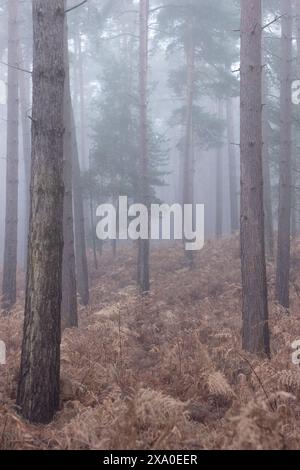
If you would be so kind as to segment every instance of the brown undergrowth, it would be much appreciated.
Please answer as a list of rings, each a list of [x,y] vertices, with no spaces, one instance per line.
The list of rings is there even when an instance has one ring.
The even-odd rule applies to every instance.
[[[135,286],[135,253],[128,249],[121,249],[114,260],[108,251],[101,257],[99,272],[92,271],[92,305],[80,311],[80,329],[64,331],[62,345],[62,364],[61,409],[52,424],[47,426],[33,426],[21,420],[15,408],[16,385],[20,355],[20,342],[23,310],[21,300],[10,316],[1,318],[0,337],[7,345],[7,366],[0,366],[0,449],[300,449],[300,368],[292,363],[292,342],[300,337],[300,248],[294,244],[291,292],[292,304],[289,312],[283,311],[274,301],[274,265],[268,264],[268,280],[270,288],[270,319],[272,338],[272,361],[258,359],[243,352],[240,346],[241,313],[240,300],[240,266],[238,240],[211,242],[197,255],[193,271],[187,268],[180,246],[154,248],[152,255],[152,292],[147,298],[141,299],[137,294]]]

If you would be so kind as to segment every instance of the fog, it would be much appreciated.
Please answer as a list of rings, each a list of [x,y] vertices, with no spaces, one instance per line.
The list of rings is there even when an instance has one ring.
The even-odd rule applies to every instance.
[[[216,449],[299,449],[300,421],[295,404],[300,398],[299,391],[300,283],[299,221],[300,199],[300,0],[0,0],[0,399],[0,448],[49,449]]]
[[[97,120],[101,119],[101,108],[109,95],[113,93],[115,84],[112,79],[111,91],[104,75],[114,73],[113,68],[131,67],[132,85],[138,82],[138,52],[136,35],[138,26],[137,2],[128,1],[102,2],[89,1],[87,4],[69,13],[69,43],[71,74],[71,83],[81,170],[84,176],[89,169],[89,154],[93,154],[95,146],[95,131]],[[184,121],[178,122],[178,114],[185,104],[184,75],[177,79],[183,82],[171,85],[172,77],[183,72],[185,61],[183,46],[174,34],[174,38],[160,32],[166,20],[159,15],[165,10],[161,9],[151,15],[149,70],[149,116],[154,133],[158,133],[163,140],[158,151],[163,153],[163,164],[160,169],[158,161],[157,167],[161,174],[159,186],[154,186],[156,197],[163,202],[172,203],[182,201],[182,142],[184,130]],[[204,121],[196,124],[194,148],[194,182],[195,186],[194,203],[205,203],[205,231],[207,239],[213,239],[216,235],[217,176],[216,165],[218,151],[222,154],[221,162],[222,182],[222,237],[231,234],[229,184],[228,139],[226,127],[225,104],[228,99],[233,110],[235,142],[230,143],[234,148],[236,156],[236,168],[238,169],[239,110],[238,97],[227,93],[225,82],[222,88],[222,70],[220,76],[214,77],[205,76],[208,85],[201,86],[201,79],[197,77],[197,97],[195,104],[203,114],[203,119],[208,112],[210,122],[207,127]],[[2,264],[3,258],[5,217],[6,133],[7,107],[6,99],[7,67],[6,27],[2,36],[2,61],[0,65],[1,95],[1,197],[0,215],[1,219],[0,249]],[[24,194],[26,190],[24,182],[24,161],[22,139],[22,121],[19,115],[19,198],[18,229],[18,264],[21,270],[24,265],[25,248]],[[31,70],[32,65],[30,40],[31,16],[30,0],[23,2],[21,8],[22,21],[20,29],[20,47],[26,57],[25,69]],[[229,30],[230,25],[224,24],[224,30],[234,38],[228,52],[229,58],[222,57],[219,63],[214,63],[214,58],[207,68],[206,75],[210,73],[209,68],[215,66],[221,69],[232,54],[237,54],[238,42],[239,38]],[[207,92],[214,81],[218,82],[218,87],[224,91],[222,98],[223,116],[218,116],[218,98]],[[216,141],[210,143],[211,136],[206,140],[206,133],[214,132],[213,126],[220,123],[222,130],[211,137]],[[7,20],[7,12],[3,4],[1,17],[3,26]],[[18,71],[26,80],[30,80],[30,74]],[[99,18],[102,27],[96,29],[95,17]],[[229,63],[227,74],[232,73],[232,81],[238,75],[231,72]],[[205,63],[201,58],[196,67],[205,67]],[[94,206],[103,201],[95,195]],[[126,99],[131,94],[124,91],[122,98]],[[162,2],[153,2],[153,8],[160,6]],[[86,221],[89,232],[89,214],[86,213]],[[236,15],[233,1],[229,8]],[[116,140],[113,136],[117,129],[112,131],[111,140]],[[168,51],[174,41],[174,51]],[[123,156],[114,154],[113,158],[117,159]],[[132,99],[130,105],[134,109],[135,104]],[[77,2],[70,2],[70,9]],[[129,56],[123,53],[127,47]],[[103,121],[103,125],[109,126],[109,122]],[[108,134],[106,145],[110,145]],[[30,107],[27,114],[30,118]]]

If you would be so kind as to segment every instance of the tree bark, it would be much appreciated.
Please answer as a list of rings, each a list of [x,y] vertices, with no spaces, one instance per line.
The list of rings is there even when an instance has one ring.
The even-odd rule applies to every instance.
[[[263,192],[262,149],[262,91],[261,54],[261,27],[262,23],[261,0],[241,0],[241,253],[242,275],[242,342],[244,350],[260,355],[270,355],[266,270],[265,259]]]
[[[63,237],[63,206],[64,194],[63,171],[63,139],[64,131],[63,110],[65,73],[64,68],[64,0],[33,0],[33,83],[31,201],[25,311],[21,363],[17,397],[17,404],[22,416],[32,422],[39,423],[49,423],[59,407],[60,348],[61,334],[61,292]]]
[[[64,202],[63,235],[64,239],[62,280],[62,304],[61,308],[62,324],[63,328],[67,328],[78,327],[77,293],[76,282],[75,252],[74,245],[73,214],[73,186],[72,182],[73,178],[72,170],[73,166],[73,149],[72,134],[75,130],[72,127],[72,106],[70,85],[69,62],[68,39],[68,25],[66,18],[65,23],[64,54],[65,68],[64,107],[64,126],[65,130],[64,137],[64,188],[65,186]]]
[[[2,289],[2,308],[7,311],[11,309],[16,301],[17,249],[18,209],[18,195],[19,145],[18,133],[19,121],[19,95],[18,91],[19,85],[18,78],[19,74],[17,69],[18,65],[18,0],[9,0],[8,5],[8,63],[14,66],[8,68],[8,84],[7,107],[7,148],[6,171],[6,206],[5,229],[4,252],[3,278]]]
[[[300,168],[298,160],[298,152],[293,162],[294,170],[293,186],[294,186],[293,194],[292,207],[292,236],[297,236],[299,233],[299,197],[298,190],[295,188],[299,187],[299,176]],[[295,0],[294,8],[295,6],[296,30],[297,50],[296,71],[296,76],[299,81],[300,79],[300,0]],[[297,125],[299,131],[300,126],[299,121]]]
[[[280,113],[281,117],[280,132],[280,170],[279,193],[278,239],[277,263],[276,286],[276,298],[283,307],[289,308],[290,256],[291,213],[291,114],[292,110],[291,97],[291,91],[292,37],[292,17],[291,0],[281,0],[282,26],[281,53],[282,60],[281,67]]]
[[[139,83],[140,105],[140,136],[141,154],[140,169],[141,173],[140,188],[141,201],[146,207],[150,207],[149,165],[148,156],[148,112],[147,93],[148,71],[148,32],[149,10],[149,0],[140,0],[140,30],[139,59]],[[150,289],[149,265],[150,245],[149,235],[147,240],[139,240],[138,273],[138,280],[141,292],[146,294]]]

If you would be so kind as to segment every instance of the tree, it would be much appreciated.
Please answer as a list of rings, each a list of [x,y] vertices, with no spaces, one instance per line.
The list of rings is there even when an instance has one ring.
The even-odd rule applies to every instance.
[[[265,64],[263,64],[262,83],[262,125],[263,147],[263,169],[264,191],[264,200],[265,222],[265,233],[266,253],[271,260],[274,255],[274,245],[273,222],[272,199],[272,194],[270,170],[269,141],[269,124],[267,112],[267,88],[268,84]]]
[[[82,305],[87,306],[89,303],[89,283],[88,268],[86,247],[85,226],[82,183],[81,178],[76,130],[73,107],[71,111],[72,125],[73,165],[73,186],[74,208],[74,221],[75,243],[76,272],[77,276],[77,287]]]
[[[74,132],[72,132],[73,148],[73,187],[74,209],[75,254],[76,262],[77,287],[81,304],[85,306],[89,304],[89,280],[86,245],[86,222],[84,202],[84,190],[81,172],[82,169],[87,170],[89,163],[86,150],[86,123],[87,123],[85,110],[88,106],[87,96],[85,91],[88,80],[84,59],[88,54],[94,57],[96,52],[98,53],[98,40],[103,31],[103,26],[112,13],[119,7],[120,0],[111,1],[107,0],[100,2],[93,0],[89,0],[83,8],[78,9],[74,15],[70,15],[69,28],[70,36],[74,41],[76,59],[74,72],[75,89],[77,85],[77,94],[74,95],[74,106],[72,112],[72,119]],[[80,132],[79,139],[77,138],[74,111],[76,111],[75,101],[78,97],[79,112]],[[83,35],[88,45],[83,51]],[[89,21],[86,20],[88,11]],[[95,48],[91,52],[89,48]],[[94,226],[90,228],[94,231]]]
[[[61,335],[61,288],[63,237],[63,205],[64,195],[63,172],[63,144],[64,126],[63,113],[65,72],[64,67],[64,0],[33,0],[33,83],[31,201],[25,312],[20,375],[18,385],[17,404],[23,417],[32,422],[47,423],[52,419],[59,406],[60,345]]]
[[[19,90],[18,69],[18,0],[10,0],[8,4],[8,65],[7,112],[7,148],[6,171],[6,206],[4,260],[2,290],[2,305],[3,309],[8,310],[15,304],[16,300],[17,248],[18,210],[18,193],[19,141],[18,136]]]
[[[19,71],[19,83],[20,105],[22,128],[22,136],[23,152],[24,168],[25,190],[24,198],[25,200],[25,219],[24,242],[24,270],[26,273],[27,255],[27,246],[29,223],[30,192],[30,188],[31,146],[30,121],[28,115],[30,107],[30,84],[26,73]],[[24,58],[24,53],[20,47],[20,57],[22,57],[21,63],[21,67],[25,69],[26,65]]]
[[[265,231],[266,253],[268,257],[272,260],[274,256],[274,240],[273,221],[272,198],[272,193],[271,180],[269,159],[268,140],[268,122],[264,119],[263,126],[263,168],[264,190],[264,201],[265,223]]]
[[[65,20],[64,54],[65,66],[64,105],[64,170],[64,185],[65,189],[64,196],[63,240],[64,238],[62,278],[62,304],[61,308],[62,322],[63,327],[78,327],[77,297],[75,257],[74,237],[73,220],[73,154],[74,150],[72,137],[72,133],[77,132],[73,126],[72,113],[73,115],[70,85],[69,66],[68,35],[68,27],[67,20]]]
[[[20,194],[19,201],[23,198],[24,202],[19,208],[24,212],[23,218],[21,213],[18,223],[18,230],[22,237],[19,244],[18,263],[22,266],[25,273],[27,268],[27,248],[29,224],[30,196],[31,148],[31,129],[29,116],[31,111],[31,99],[30,95],[31,89],[31,75],[30,71],[32,67],[32,6],[30,1],[22,4],[19,13],[19,41],[18,45],[19,77],[20,122],[22,131],[22,150],[23,164],[20,168],[19,175],[20,184],[19,189]],[[24,182],[22,186],[22,178]]]
[[[140,191],[141,201],[145,206],[149,208],[150,204],[149,166],[148,131],[147,92],[148,74],[148,38],[149,4],[149,0],[140,0],[140,32],[139,55],[139,97],[140,119]],[[141,239],[139,241],[138,270],[138,281],[140,288],[143,293],[148,292],[150,288],[149,267],[150,245],[149,235],[147,240]]]
[[[262,99],[263,103],[262,114],[262,125],[263,147],[263,168],[264,190],[264,200],[265,222],[265,236],[266,254],[272,260],[274,256],[274,233],[273,220],[272,197],[271,172],[270,169],[270,128],[268,112],[268,95],[270,86],[269,85],[269,77],[270,73],[269,70],[270,63],[268,55],[268,43],[267,38],[263,36],[262,41],[264,52],[262,55]]]
[[[289,308],[290,257],[291,214],[291,124],[292,114],[291,91],[292,76],[291,75],[292,53],[292,13],[291,0],[281,0],[282,25],[281,48],[281,74],[280,97],[280,170],[279,193],[278,235],[277,265],[276,282],[276,297],[279,303],[285,308]]]
[[[220,182],[222,178],[222,150],[224,129],[220,117],[216,113],[214,117],[208,112],[209,108],[206,103],[203,108],[199,106],[200,99],[207,103],[207,97],[211,98],[213,103],[217,99],[221,101],[234,95],[233,91],[237,81],[231,72],[231,66],[238,58],[237,41],[233,33],[227,32],[234,29],[237,15],[237,9],[234,2],[221,0],[208,2],[200,0],[192,0],[186,4],[179,0],[164,0],[162,6],[158,10],[159,36],[165,49],[170,53],[176,52],[176,62],[182,61],[183,66],[172,72],[169,82],[176,94],[185,104],[181,110],[176,109],[173,115],[182,116],[180,123],[184,131],[183,140],[179,143],[182,159],[180,174],[182,174],[182,203],[190,204],[194,202],[194,190],[195,168],[194,156],[196,147],[215,147],[217,152],[216,179]],[[217,222],[216,230],[220,237],[222,229],[222,205],[218,202],[216,214]],[[217,183],[217,197],[218,201],[222,199],[222,185]],[[193,265],[193,252],[186,252],[189,264]]]
[[[298,222],[299,214],[299,196],[298,192],[299,184],[299,156],[298,154],[299,150],[297,145],[296,158],[293,159],[294,171],[294,183],[293,181],[294,188],[292,206],[292,232],[296,237],[299,233],[299,220]],[[295,0],[294,4],[296,23],[296,37],[297,41],[296,60],[296,76],[299,81],[300,77],[300,0]],[[297,109],[297,124],[298,134],[300,129],[299,120],[299,110]]]
[[[261,53],[262,23],[261,0],[241,0],[241,110],[241,249],[242,279],[242,315],[243,319],[242,334],[243,349],[252,353],[270,355],[268,320],[268,310],[264,231],[263,184],[262,155],[262,57]]]
[[[89,305],[89,281],[87,257],[86,246],[84,209],[84,204],[81,180],[80,165],[78,147],[78,140],[76,134],[75,118],[73,108],[72,110],[73,134],[73,172],[74,216],[75,243],[76,261],[77,285],[81,303],[85,306]],[[79,87],[80,107],[80,123],[81,163],[83,168],[87,169],[86,146],[85,104],[85,94],[84,92],[82,43],[80,31],[78,29],[75,39],[76,44],[78,48]]]
[[[119,196],[126,195],[131,202],[140,203],[142,199],[141,189],[137,183],[141,177],[141,138],[139,96],[139,44],[134,35],[135,28],[135,19],[130,15],[119,16],[110,23],[110,31],[113,25],[116,36],[121,32],[117,38],[110,42],[106,41],[101,50],[102,73],[99,77],[101,88],[94,91],[95,98],[93,104],[93,144],[90,155],[90,170],[83,178],[83,187],[90,201],[117,203]],[[151,110],[147,112],[148,167],[149,191],[150,202],[157,202],[156,187],[164,185],[165,167],[168,157],[165,144],[165,139],[159,131],[160,125],[151,118]],[[156,86],[152,82],[148,87],[146,100],[151,101],[151,89]]]
[[[194,200],[194,187],[193,183],[194,177],[193,141],[193,107],[195,90],[194,87],[195,62],[194,21],[194,17],[188,18],[187,27],[187,37],[185,43],[186,71],[186,106],[185,129],[184,143],[183,184],[183,195],[182,204],[193,204]],[[186,255],[188,258],[191,266],[193,263],[192,251],[186,251]]]

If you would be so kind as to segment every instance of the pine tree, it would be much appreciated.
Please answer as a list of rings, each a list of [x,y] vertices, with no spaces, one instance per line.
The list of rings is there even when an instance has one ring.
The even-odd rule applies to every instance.
[[[74,158],[73,153],[73,145],[72,134],[75,130],[72,120],[72,105],[70,85],[69,66],[68,35],[68,25],[66,19],[65,24],[64,51],[65,68],[64,103],[64,185],[65,189],[64,198],[63,237],[64,238],[63,257],[62,282],[62,304],[61,308],[62,322],[63,327],[78,327],[77,297],[74,236],[73,211],[73,162]]]
[[[2,289],[2,306],[4,310],[8,310],[16,303],[17,248],[18,212],[18,184],[19,162],[19,141],[18,137],[19,125],[19,84],[18,61],[18,0],[12,0],[8,2],[8,93],[7,100],[7,148],[6,171],[6,206],[4,259]]]
[[[270,354],[268,322],[268,311],[267,288],[265,256],[263,192],[262,145],[262,64],[261,44],[262,36],[262,21],[261,0],[241,0],[241,123],[241,251],[242,273],[242,313],[243,317],[242,338],[244,350],[257,354]]]
[[[31,202],[25,313],[20,374],[18,387],[17,402],[21,415],[33,423],[47,423],[52,419],[59,406],[60,349],[61,333],[61,292],[63,233],[63,205],[64,195],[63,172],[63,144],[64,128],[63,111],[65,74],[64,53],[64,0],[33,0],[33,84]]]
[[[291,0],[281,0],[282,24],[281,53],[281,76],[280,99],[280,170],[279,193],[278,237],[277,262],[276,285],[276,297],[279,303],[286,308],[289,308],[290,257],[291,216],[291,154],[291,121],[292,117],[291,86],[292,78],[291,74],[292,58],[292,15]]]
[[[148,99],[147,95],[148,73],[148,37],[149,33],[148,29],[149,13],[149,0],[140,0],[140,33],[139,56],[139,97],[140,119],[140,180],[140,191],[141,201],[146,207],[150,208],[149,162],[149,151],[148,144],[149,140],[148,131],[148,116],[147,105]],[[145,240],[139,239],[138,272],[138,282],[142,293],[148,292],[150,288],[149,260],[150,252],[150,242],[149,237]]]

